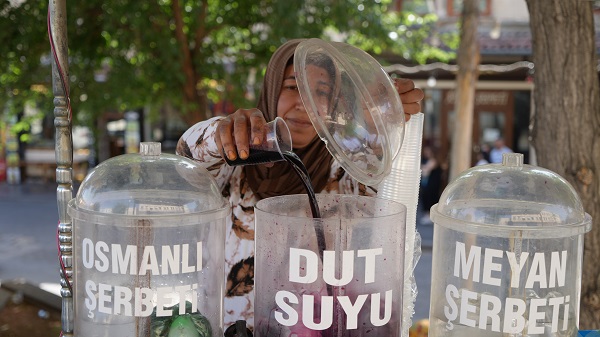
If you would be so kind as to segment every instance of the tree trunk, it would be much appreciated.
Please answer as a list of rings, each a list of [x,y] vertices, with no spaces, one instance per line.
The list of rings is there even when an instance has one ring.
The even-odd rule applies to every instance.
[[[180,5],[179,0],[172,0],[172,8],[174,16],[175,26],[175,36],[179,45],[181,56],[181,65],[185,80],[182,87],[184,100],[181,113],[183,119],[188,125],[192,125],[199,121],[207,119],[207,100],[205,95],[196,87],[201,79],[201,75],[196,70],[193,60],[188,37],[185,32],[183,18],[181,11],[183,10]],[[200,48],[195,45],[194,48]]]
[[[478,77],[478,67],[480,59],[479,46],[477,38],[477,28],[479,15],[478,0],[465,0],[461,19],[460,38],[460,43],[457,57],[457,61],[459,68],[457,76],[457,84],[455,106],[456,115],[451,147],[450,181],[457,177],[460,173],[471,166],[472,137],[473,123],[475,87]]]
[[[527,0],[530,17],[533,46],[533,59],[535,66],[535,80],[534,98],[536,105],[532,128],[532,144],[535,148],[538,165],[551,170],[562,176],[572,184],[582,200],[585,211],[591,215],[594,221],[592,229],[585,237],[585,243],[580,310],[580,329],[600,329],[600,244],[600,181],[597,174],[600,163],[600,94],[597,67],[592,2],[576,0]]]
[[[208,100],[205,93],[197,89],[194,84],[194,96],[188,98],[187,95],[183,98],[185,99],[183,108],[180,113],[182,118],[189,126],[193,125],[198,122],[205,120],[213,116],[209,116],[208,104]]]

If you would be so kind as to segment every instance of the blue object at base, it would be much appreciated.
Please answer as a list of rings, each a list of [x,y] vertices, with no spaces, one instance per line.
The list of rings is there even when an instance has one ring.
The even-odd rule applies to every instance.
[[[600,330],[582,330],[578,332],[578,337],[600,337]]]

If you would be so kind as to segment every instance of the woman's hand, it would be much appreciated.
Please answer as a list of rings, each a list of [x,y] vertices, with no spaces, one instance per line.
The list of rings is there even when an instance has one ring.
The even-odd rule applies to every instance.
[[[238,158],[246,160],[249,155],[249,149],[250,141],[255,145],[259,145],[264,137],[264,127],[266,121],[261,111],[257,109],[239,109],[220,121],[217,127],[215,138],[216,143],[222,157],[232,161]]]
[[[411,115],[417,113],[421,111],[420,101],[424,98],[424,92],[420,89],[415,87],[414,83],[411,79],[397,78],[392,79],[392,80],[397,91],[400,97],[405,115],[406,121],[409,120]]]

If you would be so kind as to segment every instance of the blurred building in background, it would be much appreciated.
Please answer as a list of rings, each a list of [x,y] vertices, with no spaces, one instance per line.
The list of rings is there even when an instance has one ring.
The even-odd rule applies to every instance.
[[[486,157],[496,140],[502,139],[506,145],[515,152],[524,154],[525,163],[536,164],[534,151],[530,146],[529,126],[535,103],[532,98],[535,84],[535,67],[532,61],[532,39],[529,23],[529,13],[525,0],[479,0],[480,10],[479,25],[477,34],[480,51],[479,77],[476,86],[474,109],[474,122],[472,136],[472,166],[480,159]],[[434,63],[422,65],[411,64],[393,55],[387,55],[386,59],[390,65],[385,68],[389,73],[414,80],[417,86],[425,90],[425,98],[422,106],[425,116],[423,140],[425,145],[433,148],[444,171],[441,189],[447,184],[448,166],[455,115],[455,91],[458,68],[456,64]],[[436,24],[436,31],[430,38],[429,43],[442,47],[436,34],[442,34],[446,32],[458,32],[463,0],[394,0],[394,9],[400,11],[405,9],[421,13],[436,13],[438,20]],[[600,54],[600,3],[593,2],[596,30],[596,45]]]
[[[476,163],[478,153],[499,138],[504,138],[506,145],[515,151],[524,154],[526,162],[530,162],[529,133],[529,123],[532,104],[532,91],[534,87],[535,68],[531,61],[532,53],[528,10],[524,0],[481,0],[478,36],[481,58],[475,96],[474,113],[472,165]],[[437,150],[442,161],[447,161],[453,132],[456,77],[458,67],[454,64],[435,63],[423,65],[396,63],[385,68],[388,72],[412,79],[425,91],[426,95],[423,105],[426,120],[424,126],[424,141]],[[421,6],[411,9],[434,12],[438,15],[437,33],[457,31],[461,13],[462,0],[434,0],[426,1],[396,0],[396,8],[400,9],[413,6],[417,2]],[[439,43],[433,35],[431,43]]]

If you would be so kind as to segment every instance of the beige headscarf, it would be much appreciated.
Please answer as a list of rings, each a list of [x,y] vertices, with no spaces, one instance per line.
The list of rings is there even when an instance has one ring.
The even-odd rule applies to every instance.
[[[249,186],[259,197],[264,198],[273,196],[305,193],[306,191],[301,181],[292,168],[287,162],[277,162],[270,168],[263,165],[249,165],[244,167],[246,177]],[[293,61],[294,52],[297,45],[304,40],[296,39],[287,42],[278,48],[272,56],[266,69],[265,76],[257,107],[263,114],[267,121],[271,121],[277,117],[277,106],[286,67]],[[315,192],[320,192],[326,185],[333,157],[317,135],[310,144],[304,148],[294,149],[294,153],[298,155],[308,170]]]

